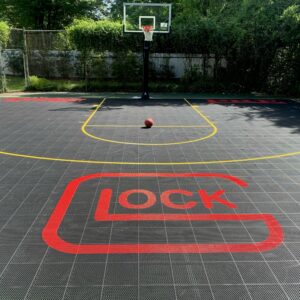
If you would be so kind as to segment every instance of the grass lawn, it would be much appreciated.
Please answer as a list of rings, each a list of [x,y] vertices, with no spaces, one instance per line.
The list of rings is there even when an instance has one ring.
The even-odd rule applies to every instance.
[[[141,89],[141,81],[133,82],[122,82],[114,80],[100,81],[90,79],[86,84],[84,80],[76,79],[47,79],[34,76],[30,76],[30,86],[25,89],[25,81],[23,77],[7,76],[7,92],[14,92],[31,91],[48,92],[52,91],[63,92],[139,92]],[[168,81],[150,80],[149,87],[152,92],[166,92],[181,93],[185,92],[198,93],[212,93],[239,94],[244,93],[240,91],[231,91],[221,87],[203,86],[203,83],[197,82],[188,83],[178,80]]]
[[[37,80],[32,77],[31,87],[28,88],[28,90],[44,91],[51,90],[63,91],[82,90],[84,89],[84,82],[79,80],[49,80],[39,79]],[[7,84],[7,91],[10,92],[16,92],[25,91],[25,81],[24,77],[8,76],[6,76]]]
[[[116,92],[120,91],[125,92],[136,92],[140,91],[142,83],[140,81],[134,82],[122,82],[114,80],[100,81],[90,79],[86,84],[84,80],[56,79],[50,79],[40,78],[36,76],[30,76],[30,86],[26,89],[32,91],[63,91],[72,92],[70,91],[79,92],[104,92],[108,91],[112,92]],[[149,85],[152,91],[165,92],[177,92],[180,87],[178,84],[171,82],[150,82]]]
[[[25,88],[25,84],[24,77],[20,77],[8,76],[6,77],[7,81],[7,86],[8,92],[21,91],[23,91]]]

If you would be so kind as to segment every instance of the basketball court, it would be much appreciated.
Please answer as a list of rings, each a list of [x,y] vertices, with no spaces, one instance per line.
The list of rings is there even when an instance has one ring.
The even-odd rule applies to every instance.
[[[299,128],[300,104],[287,99],[177,98],[155,98],[145,101],[130,96],[126,98],[34,96],[27,95],[14,97],[2,97],[0,101],[1,144],[0,155],[1,177],[0,226],[0,299],[299,299],[300,146]],[[151,117],[156,121],[152,129],[144,129],[143,122],[146,117]]]
[[[300,299],[300,102],[286,98],[188,95],[180,94],[150,94],[148,84],[150,44],[155,34],[168,34],[171,30],[172,5],[154,4],[124,3],[123,34],[144,33],[144,75],[142,95],[122,94],[100,95],[63,93],[3,95],[0,99],[0,299],[99,299],[104,300],[151,299],[174,300],[211,299],[216,300],[251,299]],[[150,117],[154,120],[153,128],[145,128],[144,121]]]

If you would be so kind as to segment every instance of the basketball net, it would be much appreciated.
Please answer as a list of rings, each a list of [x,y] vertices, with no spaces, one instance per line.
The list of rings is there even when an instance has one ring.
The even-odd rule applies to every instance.
[[[144,26],[142,27],[143,29],[144,34],[145,38],[145,41],[153,41],[153,36],[154,32],[153,30],[153,26],[149,25]]]

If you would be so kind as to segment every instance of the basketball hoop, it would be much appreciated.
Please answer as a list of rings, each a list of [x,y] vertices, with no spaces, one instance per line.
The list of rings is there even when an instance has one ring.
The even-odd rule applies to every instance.
[[[146,25],[142,27],[144,33],[145,39],[145,41],[153,41],[153,36],[154,32],[153,30],[153,26],[150,25]]]

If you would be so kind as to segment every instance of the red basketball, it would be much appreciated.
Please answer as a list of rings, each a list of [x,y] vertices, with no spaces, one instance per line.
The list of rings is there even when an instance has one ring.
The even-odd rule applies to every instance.
[[[144,123],[147,128],[151,128],[152,127],[154,123],[153,119],[149,118],[150,119],[146,119]]]

